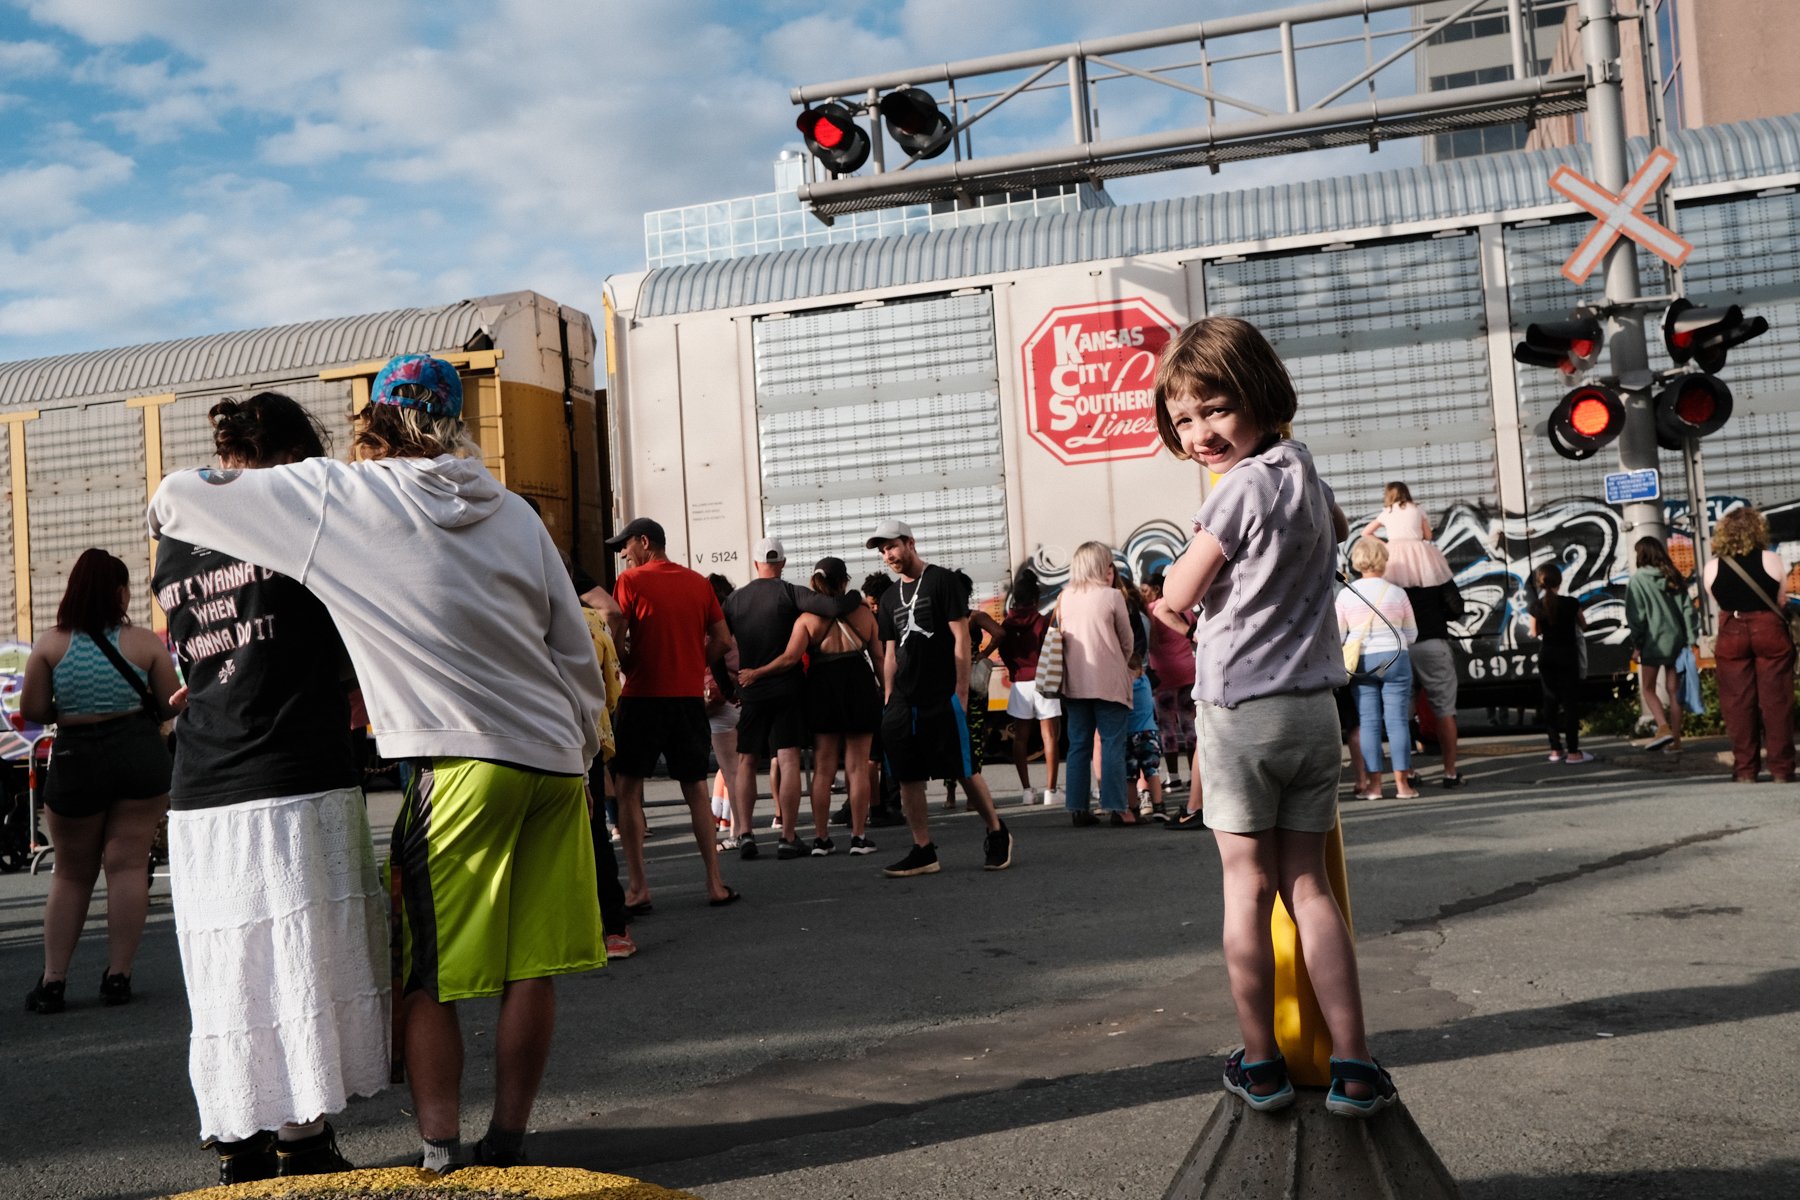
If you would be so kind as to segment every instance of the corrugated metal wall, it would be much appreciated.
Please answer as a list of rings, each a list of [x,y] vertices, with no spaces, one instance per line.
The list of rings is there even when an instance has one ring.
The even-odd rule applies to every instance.
[[[864,540],[882,517],[897,517],[913,525],[923,556],[986,581],[1005,579],[1009,569],[992,296],[982,293],[936,297],[756,322],[754,344],[765,531],[782,538],[799,577],[825,554],[865,562]]]

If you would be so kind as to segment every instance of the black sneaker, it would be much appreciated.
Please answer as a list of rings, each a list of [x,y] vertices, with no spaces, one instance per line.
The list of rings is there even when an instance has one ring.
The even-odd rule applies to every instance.
[[[515,1153],[497,1149],[490,1144],[485,1135],[473,1148],[473,1164],[503,1168],[509,1168],[528,1165],[529,1161],[521,1146]]]
[[[905,821],[903,812],[886,806],[880,806],[871,811],[867,824],[872,827],[889,827],[903,825]]]
[[[843,827],[849,827],[852,823],[850,806],[847,800],[843,805],[838,808],[831,817],[831,825]]]
[[[323,1131],[313,1137],[291,1141],[277,1141],[275,1151],[277,1177],[324,1174],[350,1170],[354,1166],[338,1152],[335,1142],[335,1131],[327,1121]]]
[[[270,1179],[276,1177],[277,1167],[275,1135],[272,1131],[261,1131],[249,1139],[231,1142],[208,1138],[204,1145],[215,1152],[218,1160],[218,1181],[220,1186]]]
[[[44,1014],[52,1014],[62,1012],[65,1007],[65,997],[66,983],[62,980],[47,983],[40,977],[39,983],[28,992],[25,1001],[26,1011]]]
[[[796,840],[780,839],[778,843],[777,856],[779,860],[788,860],[806,856],[807,850]]]
[[[872,854],[877,848],[873,842],[861,836],[853,836],[850,845],[848,852],[851,856],[860,856]]]
[[[747,861],[756,859],[760,854],[753,834],[747,832],[739,841],[738,849],[741,859]]]
[[[1465,785],[1467,781],[1464,776],[1459,773],[1457,774],[1445,774],[1441,780],[1441,787],[1448,789],[1452,789],[1459,788]]]
[[[129,1003],[132,998],[130,976],[123,974],[104,974],[99,991],[104,1004],[108,1006],[117,1006]]]
[[[984,838],[984,868],[993,871],[1003,870],[1011,866],[1013,854],[1013,838],[1003,821],[999,828],[988,832]]]
[[[830,837],[813,839],[810,851],[810,855],[814,857],[822,857],[831,855],[835,849],[834,842]]]
[[[914,876],[938,872],[940,868],[935,844],[929,843],[922,846],[915,844],[904,859],[882,870],[885,876],[897,878]]]
[[[1164,828],[1170,831],[1203,830],[1207,828],[1204,818],[1204,810],[1188,811],[1184,809],[1179,815],[1169,820]]]

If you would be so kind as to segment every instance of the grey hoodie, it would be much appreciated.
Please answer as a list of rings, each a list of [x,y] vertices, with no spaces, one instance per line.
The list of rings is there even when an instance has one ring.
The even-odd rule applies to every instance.
[[[320,458],[268,469],[183,471],[165,478],[148,508],[149,530],[224,553],[290,577],[312,590],[329,610],[352,657],[382,757],[470,757],[565,774],[583,774],[595,753],[603,690],[595,653],[570,580],[541,520],[521,498],[506,491],[479,461],[446,457],[345,463]]]

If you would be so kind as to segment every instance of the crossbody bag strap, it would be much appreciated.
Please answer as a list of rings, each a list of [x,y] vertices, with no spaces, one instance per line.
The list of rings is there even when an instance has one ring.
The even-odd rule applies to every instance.
[[[90,637],[115,668],[127,681],[138,695],[145,713],[155,719],[161,721],[161,712],[147,683],[137,675],[135,670],[122,654],[105,636],[94,638]]]
[[[1720,560],[1740,576],[1764,604],[1777,615],[1785,618],[1786,614],[1773,597],[1764,592],[1761,587],[1735,559],[1726,556]]]

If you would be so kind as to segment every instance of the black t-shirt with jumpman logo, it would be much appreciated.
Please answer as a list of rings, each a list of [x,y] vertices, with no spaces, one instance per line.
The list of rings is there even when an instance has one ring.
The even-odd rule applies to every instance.
[[[164,536],[158,546],[154,584],[189,691],[188,708],[178,719],[170,807],[179,810],[217,807],[250,800],[307,794],[356,785],[345,683],[347,658],[334,624],[320,601],[294,579]]]
[[[877,623],[882,641],[896,643],[897,663],[895,694],[915,707],[947,701],[956,691],[956,662],[954,636],[948,625],[969,616],[967,603],[949,570],[927,563],[916,582],[901,580],[882,595]]]

